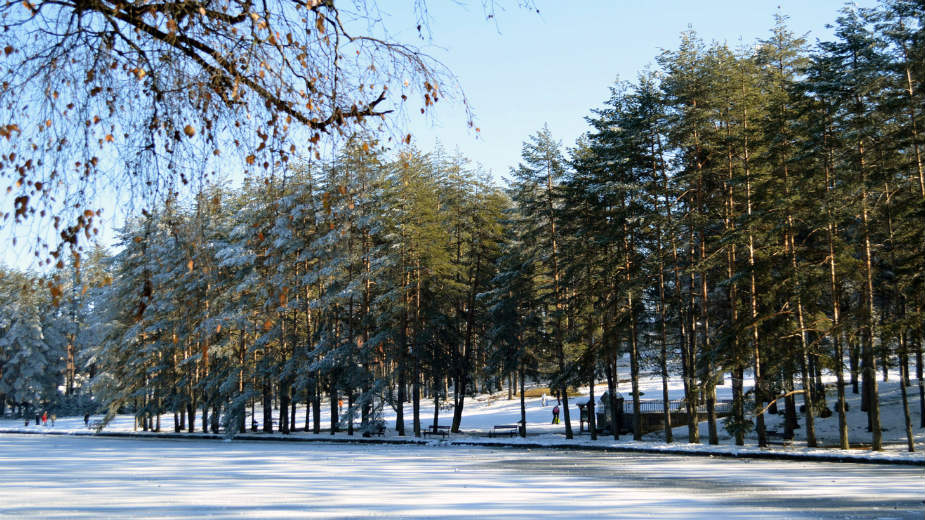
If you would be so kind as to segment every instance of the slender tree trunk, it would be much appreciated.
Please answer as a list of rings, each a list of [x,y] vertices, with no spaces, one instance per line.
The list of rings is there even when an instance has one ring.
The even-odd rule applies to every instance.
[[[310,431],[314,433],[315,422],[313,418],[314,417],[315,401],[315,385],[314,380],[310,380],[306,385],[311,387],[306,389],[306,408],[305,423],[304,427],[306,432]]]
[[[852,388],[852,393],[859,394],[860,352],[859,346],[857,341],[853,336],[848,338],[849,369]],[[866,412],[866,404],[862,404],[862,410]]]
[[[433,393],[434,409],[432,428],[434,430],[436,430],[439,423],[440,396],[438,388],[439,383],[438,378],[435,374],[434,381],[434,389]]]
[[[908,57],[908,51],[904,41],[902,45],[904,70],[906,79],[906,90],[909,102],[906,106],[908,113],[913,138],[912,141],[917,170],[920,194],[923,202],[925,202],[925,167],[924,169],[919,144],[920,140],[917,125],[917,119],[915,116],[915,105],[916,107],[914,84],[912,77],[912,72]]]
[[[788,366],[784,369],[783,386],[784,392],[789,395],[785,399],[785,437],[791,440],[794,436],[794,432],[799,426],[794,395],[791,393],[794,391],[793,374],[792,366]]]
[[[696,403],[692,408],[691,399],[694,395],[692,385],[692,369],[689,365],[689,360],[691,356],[689,342],[688,317],[685,313],[681,285],[681,267],[678,255],[678,246],[673,221],[673,205],[671,200],[669,179],[664,167],[659,166],[661,176],[664,199],[667,229],[670,239],[675,291],[675,298],[677,302],[679,321],[679,338],[682,362],[682,378],[683,382],[686,408],[688,415],[688,432],[689,442],[699,442],[699,435],[696,431],[696,427],[692,427],[691,419],[696,409]],[[663,153],[660,137],[656,137],[656,145],[658,146],[659,160],[660,165],[664,164]]]
[[[469,292],[467,299],[465,333],[460,366],[457,367],[457,386],[462,385],[456,391],[457,398],[454,404],[454,413],[451,428],[452,433],[459,433],[465,401],[465,392],[468,381],[468,373],[470,365],[470,357],[474,347],[475,321],[475,306],[480,284],[480,276],[482,256],[481,252],[477,252],[475,258],[475,266],[469,277]]]
[[[791,266],[792,274],[791,290],[796,311],[800,350],[801,381],[803,388],[803,398],[805,414],[805,422],[807,447],[817,447],[817,442],[815,432],[815,422],[814,409],[815,401],[813,397],[813,382],[809,372],[809,357],[803,308],[801,274],[798,263],[797,258],[793,215],[788,207],[787,220],[787,231],[784,238]],[[783,167],[786,196],[790,199],[792,193],[789,169],[786,165]]]
[[[749,218],[748,233],[748,240],[750,283],[750,303],[751,319],[752,365],[754,381],[753,393],[754,393],[756,416],[756,429],[759,447],[767,447],[767,438],[764,413],[759,413],[763,408],[765,394],[763,379],[758,326],[758,313],[757,290],[755,267],[755,255],[754,236],[751,221],[752,207],[750,193],[750,182],[748,178],[748,169],[746,169],[747,214]]]
[[[923,378],[923,343],[925,343],[925,339],[923,339],[923,332],[920,328],[916,351],[916,375],[918,383],[920,408],[919,412],[920,416],[920,428],[925,428],[925,378]],[[921,308],[919,308],[917,314],[921,315]]]
[[[638,441],[642,439],[641,412],[639,390],[639,370],[636,317],[634,295],[632,289],[632,258],[634,251],[627,223],[624,220],[623,231],[625,280],[627,284],[627,305],[629,321],[629,334],[628,343],[630,348],[631,380],[633,407],[633,418],[634,440]]]
[[[662,383],[663,411],[663,415],[665,442],[669,443],[673,442],[673,438],[669,394],[669,378],[667,360],[667,323],[665,297],[664,273],[660,255],[658,270],[659,268],[659,291],[658,312],[660,316],[661,327],[660,334],[660,367]],[[661,248],[659,238],[659,250]]]
[[[269,377],[265,376],[263,386],[263,431],[266,433],[273,433],[272,418],[272,388]]]
[[[290,384],[290,411],[290,419],[289,424],[290,432],[296,432],[296,421],[297,399],[296,401],[297,390]]]
[[[220,428],[221,406],[220,402],[216,402],[213,407],[212,413],[210,417],[210,429],[213,434],[219,433]],[[158,414],[157,419],[157,425],[156,427],[159,432],[160,424],[160,417]]]
[[[280,403],[279,424],[279,432],[287,435],[290,431],[289,424],[289,402],[290,398],[288,385],[281,380],[278,384],[279,399]]]
[[[551,244],[553,285],[556,311],[555,340],[555,347],[558,373],[560,377],[564,374],[566,368],[564,346],[564,327],[563,323],[565,310],[564,300],[560,283],[560,270],[558,252],[558,241],[556,221],[553,200],[553,189],[552,164],[547,164],[547,214],[549,222],[549,235]],[[573,439],[573,433],[570,418],[570,412],[568,402],[567,386],[563,381],[560,385],[560,394],[563,405],[562,409],[567,439]]]
[[[831,206],[833,199],[832,193],[834,189],[831,182],[831,168],[833,163],[832,150],[829,144],[829,131],[827,126],[824,138],[826,151],[825,172],[825,186],[828,199],[826,203],[827,218],[829,266],[829,277],[832,308],[832,323],[831,336],[834,348],[834,360],[837,382],[837,403],[839,439],[840,449],[849,449],[845,395],[844,354],[841,341],[840,320],[841,313],[840,304],[840,294],[836,264],[835,243],[837,232],[834,215]]]
[[[614,354],[610,353],[606,361],[605,374],[607,379],[609,402],[611,418],[610,427],[615,440],[619,440],[620,430],[619,413],[622,413],[622,409],[618,412],[616,394],[617,388],[615,371],[614,366],[616,362]]]
[[[866,285],[866,301],[865,318],[866,324],[862,333],[862,356],[864,360],[864,373],[868,383],[869,416],[872,435],[871,451],[882,451],[882,436],[880,420],[879,400],[876,377],[876,362],[874,354],[875,322],[875,310],[873,280],[873,266],[869,226],[867,176],[864,161],[864,149],[862,141],[858,141],[861,193],[861,217],[862,229],[864,270]]]
[[[732,415],[736,426],[734,437],[736,445],[744,445],[744,429],[741,427],[744,423],[743,383],[742,378],[744,372],[738,332],[732,338],[732,383],[733,405]],[[736,242],[732,241],[726,248],[727,252],[727,280],[734,280],[729,284],[728,297],[728,305],[732,327],[736,327],[739,319],[738,312],[738,303],[737,284],[735,280],[736,268]],[[728,181],[725,186],[727,195],[726,206],[726,215],[724,226],[727,233],[734,234],[736,229],[735,220],[735,202],[733,186],[734,178],[734,168],[733,151],[731,147],[727,152],[728,175]]]
[[[697,348],[696,288],[696,276],[693,267],[695,263],[695,251],[697,242],[694,230],[693,209],[689,209],[688,218],[690,238],[689,257],[689,271],[688,304],[689,331],[688,344],[685,360],[688,383],[686,387],[686,397],[688,425],[688,443],[700,443],[699,418],[700,393],[696,380],[697,370],[696,366]]]
[[[414,436],[421,437],[420,403],[421,393],[420,383],[421,379],[421,373],[420,362],[421,354],[418,342],[418,338],[420,325],[420,297],[421,269],[419,260],[417,260],[415,266],[415,277],[416,281],[415,292],[415,304],[414,327],[410,343],[413,349],[412,358],[413,367],[412,380],[412,400]]]
[[[313,401],[312,409],[313,419],[312,418],[313,426],[312,424],[314,434],[320,434],[321,430],[321,408],[320,373],[316,373],[313,383],[312,399]]]
[[[404,346],[400,346],[400,350],[398,364],[398,379],[397,384],[398,388],[397,392],[396,423],[395,428],[399,436],[405,436],[404,403],[406,399],[406,386],[404,366]]]
[[[706,351],[708,358],[705,375],[703,379],[708,419],[709,444],[714,445],[719,444],[715,406],[716,390],[715,364],[712,343],[710,335],[709,304],[709,296],[706,269],[701,274],[701,316],[703,336],[702,344]],[[705,238],[701,232],[701,262],[706,262],[706,255]]]
[[[908,448],[908,452],[914,452],[914,437],[912,432],[911,419],[909,411],[907,389],[908,376],[907,351],[907,334],[905,328],[900,328],[898,332],[900,364],[899,362],[900,374],[899,384],[901,391],[901,396]],[[888,182],[885,186],[888,234],[890,245],[890,262],[892,269],[896,270],[897,264],[895,256],[896,244],[894,238],[894,231],[892,213],[892,193]],[[893,291],[897,298],[899,310],[899,321],[904,322],[906,303],[897,282],[893,282]],[[887,366],[884,362],[884,372]]]
[[[519,435],[523,438],[525,438],[527,433],[526,424],[526,412],[524,388],[525,382],[524,384],[525,377],[524,366],[522,360],[519,363],[519,373],[520,395],[520,420]]]
[[[187,425],[187,433],[194,433],[195,429],[195,417],[196,405],[194,401],[191,400],[186,403]]]
[[[914,441],[914,436],[912,428],[912,423],[910,414],[906,384],[904,382],[907,376],[908,367],[900,363],[900,382],[901,396],[908,451],[915,452]],[[904,355],[907,351],[907,341],[906,336],[901,330],[900,335],[900,350]]]
[[[659,296],[657,307],[660,324],[660,355],[659,359],[662,383],[663,411],[664,434],[666,443],[673,442],[670,404],[668,386],[669,388],[668,357],[667,307],[664,269],[663,232],[661,224],[657,224],[656,228],[657,264],[659,283]],[[653,182],[658,184],[659,176],[659,163],[660,157],[656,148],[657,140],[654,140],[652,147],[653,164],[652,166]],[[656,214],[661,214],[659,197],[655,196]]]

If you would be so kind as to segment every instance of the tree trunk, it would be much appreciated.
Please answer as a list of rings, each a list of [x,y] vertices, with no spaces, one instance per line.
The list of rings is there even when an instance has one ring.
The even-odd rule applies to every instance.
[[[279,399],[280,403],[279,424],[279,432],[283,434],[290,434],[289,419],[289,404],[290,398],[288,385],[281,380],[278,384]]]
[[[413,426],[415,438],[421,436],[420,404],[421,392],[420,384],[421,380],[421,371],[420,360],[421,356],[420,347],[418,343],[418,338],[420,326],[420,309],[421,271],[420,262],[416,260],[415,267],[415,277],[416,281],[415,290],[415,305],[414,326],[411,343],[413,349],[412,356],[413,373],[412,374],[412,392]]]
[[[861,192],[861,215],[863,246],[864,271],[866,282],[866,295],[865,324],[862,334],[862,356],[864,360],[864,368],[865,378],[868,382],[869,418],[872,436],[871,451],[882,451],[882,436],[880,420],[879,400],[876,377],[876,363],[874,354],[875,322],[875,310],[873,280],[873,266],[869,225],[867,177],[864,161],[864,149],[863,144],[860,140],[858,144]]]
[[[338,426],[340,417],[339,400],[338,402],[339,396],[335,381],[332,379],[331,385],[329,389],[330,411],[330,434],[333,435],[338,431]]]
[[[187,404],[186,408],[187,414],[187,421],[188,433],[194,433],[195,429],[196,407],[196,403],[191,399]]]
[[[697,330],[695,295],[696,282],[694,269],[692,267],[689,271],[688,312],[689,324],[689,334],[685,359],[687,379],[686,392],[686,398],[688,425],[688,443],[700,443],[699,420],[698,412],[699,402],[699,389],[696,383]],[[688,215],[690,234],[689,265],[693,266],[695,262],[695,249],[697,241],[694,233],[693,216],[693,211],[689,211]]]
[[[525,438],[527,433],[526,410],[524,388],[525,383],[524,382],[524,367],[521,360],[519,368],[520,400],[520,423],[519,433],[522,438]]]
[[[565,310],[560,283],[560,270],[558,252],[558,241],[554,208],[552,197],[553,184],[552,179],[552,168],[550,164],[547,168],[547,210],[549,222],[549,231],[553,266],[552,264],[553,285],[556,311],[555,340],[555,345],[558,373],[561,378],[566,372],[564,346],[563,315]],[[560,385],[560,394],[563,405],[563,415],[567,439],[573,439],[573,433],[570,418],[570,412],[568,404],[567,385],[563,381]]]
[[[273,419],[272,410],[273,399],[272,390],[272,386],[268,377],[265,376],[263,386],[263,432],[268,433],[273,433],[272,417]]]
[[[809,355],[807,342],[802,299],[802,285],[799,266],[797,260],[794,225],[794,219],[789,207],[786,217],[787,229],[785,236],[785,247],[788,253],[792,272],[791,291],[796,311],[800,351],[801,380],[803,388],[803,398],[805,414],[806,442],[808,447],[817,447],[817,442],[815,433],[813,383],[809,373]],[[783,168],[786,197],[790,198],[792,192],[789,169],[785,164]]]
[[[313,426],[313,434],[320,434],[321,428],[321,403],[320,380],[320,374],[317,374],[313,382],[313,390],[312,395],[313,403],[312,408],[313,420],[312,418]]]
[[[701,307],[701,318],[703,325],[703,339],[702,344],[708,354],[707,369],[703,379],[708,419],[709,444],[714,445],[719,443],[718,437],[717,422],[715,407],[716,393],[715,388],[716,384],[714,355],[712,353],[712,341],[709,334],[709,314],[708,309],[709,295],[707,283],[707,275],[705,271],[701,273],[702,302]],[[705,240],[701,235],[701,262],[706,261]]]
[[[837,403],[839,439],[840,449],[849,449],[845,394],[844,361],[844,354],[841,339],[840,322],[841,318],[840,297],[840,290],[838,281],[835,251],[835,243],[837,232],[833,211],[831,206],[834,202],[832,194],[834,190],[830,177],[833,163],[832,151],[829,145],[829,132],[827,126],[824,138],[824,145],[826,149],[825,162],[825,186],[828,199],[826,203],[828,240],[829,268],[829,276],[832,312],[832,327],[830,335],[834,346],[834,360],[837,382]]]
[[[211,416],[210,417],[210,431],[214,434],[219,433],[220,427],[221,407],[220,403],[216,402],[213,407]],[[156,427],[159,431],[160,425],[160,417],[158,414]]]
[[[848,341],[849,355],[849,368],[852,387],[852,393],[856,394],[860,393],[859,387],[860,371],[860,351],[858,343],[854,337],[849,337]],[[862,405],[862,410],[866,412],[866,405]]]
[[[681,285],[681,267],[678,255],[678,246],[673,224],[673,215],[672,210],[673,206],[670,195],[670,187],[668,175],[664,167],[657,167],[660,173],[664,198],[666,221],[670,243],[673,266],[673,271],[675,290],[675,297],[678,309],[679,339],[682,362],[682,379],[684,387],[686,405],[689,420],[691,416],[691,406],[688,398],[692,395],[690,372],[688,365],[689,354],[688,337],[688,321],[684,308]],[[656,136],[656,145],[658,149],[659,164],[664,164],[661,141],[660,137]],[[689,423],[689,440],[693,433]]]
[[[660,316],[661,327],[660,334],[660,356],[659,360],[662,383],[663,410],[664,434],[666,443],[673,443],[673,438],[669,392],[669,378],[667,360],[667,321],[665,295],[664,273],[660,254],[658,267],[659,273],[659,291],[658,312]],[[661,250],[661,240],[659,237],[659,250]],[[610,378],[608,378],[608,387],[610,384]],[[611,399],[614,397],[611,391]]]
[[[615,368],[615,356],[611,353],[606,361],[605,372],[607,380],[609,400],[610,414],[611,419],[610,428],[615,440],[619,440],[620,428],[616,396],[617,386]],[[622,413],[622,409],[618,411]]]
[[[398,369],[398,382],[397,380],[398,391],[396,413],[396,424],[395,428],[399,436],[405,436],[404,403],[406,399],[405,386],[406,388],[404,369],[404,357],[400,352],[399,356]]]
[[[794,389],[792,369],[788,365],[783,380],[783,388],[786,395],[785,400],[785,438],[790,439],[794,438],[794,430],[799,427],[797,419],[797,415],[795,401],[794,397],[792,393]]]
[[[900,382],[901,396],[907,441],[907,447],[909,452],[915,452],[914,442],[914,438],[908,400],[907,388],[904,382],[907,376],[908,367],[900,363]],[[905,334],[901,330],[900,335],[900,353],[905,354],[907,350],[907,342]]]
[[[354,422],[353,412],[354,404],[354,394],[352,389],[348,389],[347,392],[348,404],[346,412],[347,418],[347,432],[350,437],[354,434],[353,422]]]
[[[595,411],[595,394],[594,390],[595,380],[595,361],[592,353],[589,353],[590,359],[588,363],[589,367],[588,373],[589,377],[589,400],[587,405],[588,423],[591,439],[592,440],[597,440],[598,436],[597,431]]]
[[[202,432],[206,434],[209,430],[209,398],[204,391],[202,399],[202,411],[201,424]]]
[[[296,422],[297,400],[296,401],[297,390],[292,386],[290,386],[290,409],[291,411],[289,424],[290,432],[294,432],[297,431]]]
[[[633,436],[634,440],[638,441],[642,440],[641,410],[640,406],[639,385],[639,369],[637,345],[636,332],[635,313],[630,309],[630,352],[631,374],[631,383],[633,403]],[[629,304],[631,309],[633,305],[631,296]]]
[[[925,343],[922,331],[920,330],[917,344],[916,355],[916,375],[918,383],[920,410],[920,428],[925,428],[925,378],[923,378],[923,343]],[[921,315],[921,309],[919,309],[917,314]]]

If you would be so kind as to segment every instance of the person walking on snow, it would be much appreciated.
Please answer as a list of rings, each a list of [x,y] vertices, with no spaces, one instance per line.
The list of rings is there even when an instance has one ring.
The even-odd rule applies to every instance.
[[[541,399],[541,403],[542,407],[545,407],[547,404],[547,397],[545,393],[543,393]]]
[[[553,424],[559,424],[559,414],[560,410],[558,405],[555,405],[552,411],[553,416],[552,423]]]
[[[47,411],[44,411],[42,415],[42,422],[43,426],[47,426],[48,415]]]

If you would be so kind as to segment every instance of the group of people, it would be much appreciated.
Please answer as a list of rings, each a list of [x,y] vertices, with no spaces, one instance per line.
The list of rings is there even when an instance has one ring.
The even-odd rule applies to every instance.
[[[35,419],[35,423],[38,427],[38,425],[47,426],[49,421],[51,421],[51,426],[55,425],[56,417],[56,413],[49,414],[47,410],[40,414],[36,413],[34,417]],[[29,426],[30,418],[27,416],[25,420],[25,426]]]

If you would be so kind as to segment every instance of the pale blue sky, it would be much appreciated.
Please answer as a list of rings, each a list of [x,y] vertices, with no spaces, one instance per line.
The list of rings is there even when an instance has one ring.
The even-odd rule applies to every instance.
[[[666,0],[557,1],[534,0],[540,14],[513,5],[513,1],[491,21],[486,21],[480,2],[473,0],[467,5],[437,0],[429,1],[432,41],[423,43],[429,52],[453,70],[463,87],[477,118],[478,136],[466,127],[463,111],[448,103],[440,102],[430,118],[410,117],[416,144],[424,150],[432,149],[436,138],[451,151],[457,148],[467,157],[491,170],[497,179],[518,163],[522,142],[547,123],[556,138],[569,147],[587,128],[584,118],[609,97],[609,89],[616,79],[633,80],[664,49],[676,48],[681,32],[693,28],[705,41],[724,41],[734,48],[768,36],[776,12],[790,16],[790,28],[797,34],[808,33],[808,42],[832,37],[825,25],[834,22],[844,4],[841,0],[778,0],[700,1]],[[411,28],[397,35],[413,41],[416,31]],[[877,4],[874,0],[856,2],[865,8]],[[400,22],[399,15],[385,21]]]
[[[393,37],[419,46],[449,67],[457,76],[475,113],[479,134],[467,127],[464,111],[456,100],[443,99],[425,116],[418,115],[414,106],[406,121],[420,150],[430,151],[438,139],[448,151],[457,151],[492,172],[498,183],[519,160],[522,142],[546,124],[567,148],[588,128],[584,118],[609,97],[609,88],[617,78],[632,80],[664,49],[676,48],[681,32],[692,28],[706,41],[725,41],[732,46],[751,44],[769,34],[775,13],[788,14],[793,32],[807,34],[810,42],[832,36],[825,24],[833,23],[844,3],[840,0],[741,0],[737,1],[629,0],[532,0],[540,12],[517,7],[518,0],[493,0],[499,7],[493,20],[486,20],[482,0],[428,0],[430,38],[422,42],[415,27],[417,22],[411,10],[412,0],[379,0],[384,22]],[[8,245],[3,252],[3,263],[24,267],[32,263],[31,238],[41,231],[34,224],[0,231],[0,239]],[[125,219],[124,208],[106,207],[100,235],[104,243],[112,241],[112,227]],[[13,232],[21,238],[18,247],[9,247]],[[873,6],[877,0],[861,0],[858,5]]]

